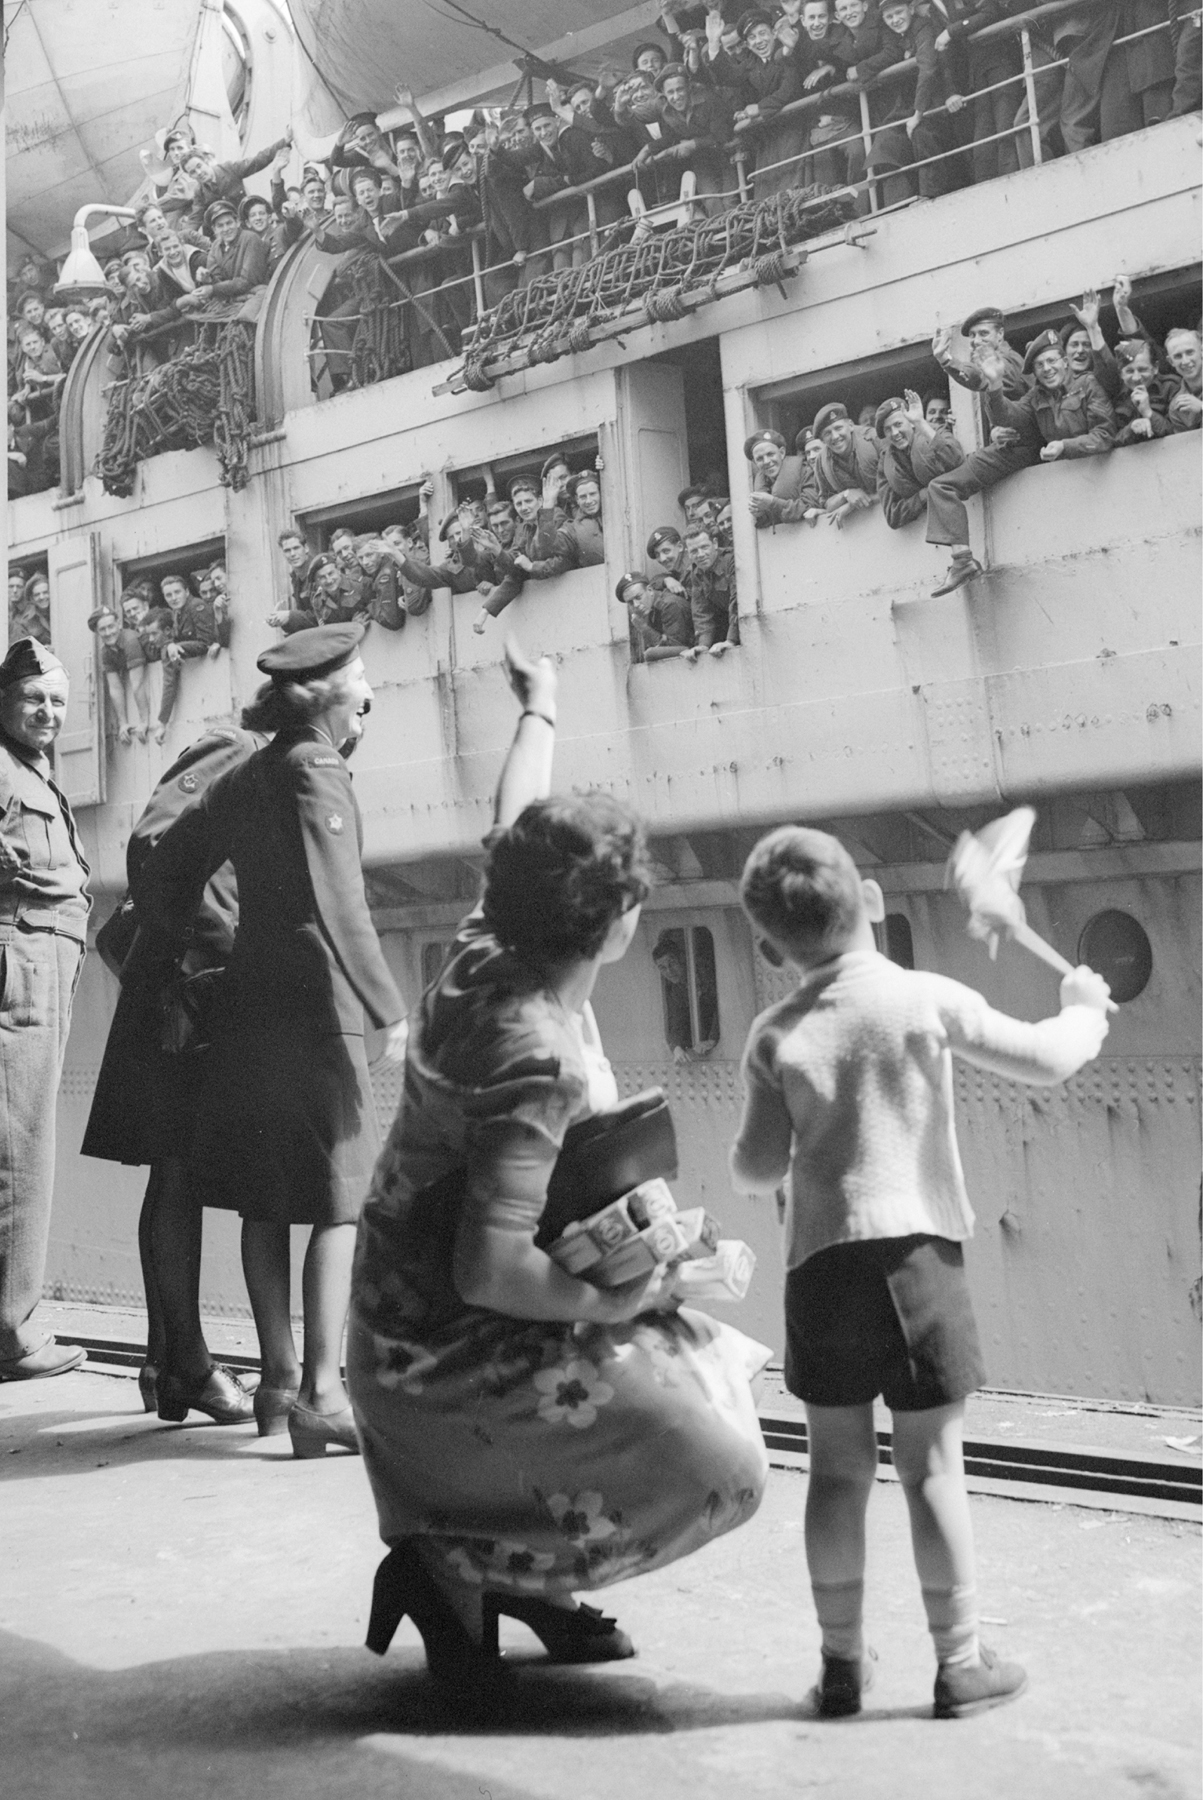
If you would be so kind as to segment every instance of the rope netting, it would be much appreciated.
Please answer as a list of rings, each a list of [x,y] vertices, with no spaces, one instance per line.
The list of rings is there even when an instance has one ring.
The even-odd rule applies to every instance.
[[[255,321],[231,315],[231,304],[218,302],[195,315],[196,339],[162,364],[138,374],[135,366],[136,346],[116,351],[127,372],[109,388],[104,435],[95,470],[106,492],[122,498],[132,494],[138,462],[164,451],[212,444],[218,456],[221,482],[237,491],[246,485],[248,445],[255,408],[253,369]]]
[[[549,362],[589,347],[596,327],[643,307],[643,320],[631,318],[632,325],[671,321],[718,297],[719,278],[739,269],[756,285],[781,284],[789,270],[787,255],[792,246],[843,225],[854,216],[855,197],[846,190],[811,186],[785,190],[762,199],[745,201],[717,216],[649,234],[605,251],[577,268],[539,276],[509,293],[479,319],[461,376],[467,388],[484,392],[495,382],[489,366],[520,350],[531,362]]]

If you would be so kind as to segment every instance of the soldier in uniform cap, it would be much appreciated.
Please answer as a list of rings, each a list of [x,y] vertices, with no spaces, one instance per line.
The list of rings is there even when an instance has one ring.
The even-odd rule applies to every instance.
[[[803,515],[795,504],[805,496],[805,506],[818,506],[818,499],[807,458],[801,454],[787,455],[785,438],[774,429],[761,429],[750,435],[744,443],[744,457],[754,465],[755,473],[749,502],[755,524],[759,529],[788,520],[795,521]]]
[[[85,950],[90,899],[86,889],[88,873],[69,804],[53,779],[48,754],[64,722],[70,686],[64,666],[49,648],[26,636],[13,643],[0,666],[0,963],[3,973],[3,1004],[0,1008],[0,1076],[4,1100],[3,1130],[0,1134],[0,1379],[31,1379],[58,1375],[85,1360],[80,1347],[60,1344],[36,1316],[45,1270],[54,1179],[56,1098],[67,1042],[73,998]]]
[[[405,1053],[404,1007],[372,926],[361,871],[361,823],[344,754],[358,740],[372,696],[360,654],[363,626],[353,621],[300,632],[262,653],[257,665],[269,679],[243,714],[244,729],[274,733],[272,742],[210,786],[158,845],[143,869],[138,902],[156,926],[177,936],[189,927],[213,871],[231,862],[239,894],[239,928],[226,972],[191,1151],[199,1199],[243,1214],[243,1255],[260,1338],[265,1404],[285,1413],[296,1456],[321,1456],[329,1445],[358,1449],[339,1366],[356,1222],[380,1145],[365,1046],[365,1021],[385,1034],[382,1058],[397,1066]],[[297,1362],[289,1313],[289,1226],[313,1226],[304,1263],[304,1362]]]

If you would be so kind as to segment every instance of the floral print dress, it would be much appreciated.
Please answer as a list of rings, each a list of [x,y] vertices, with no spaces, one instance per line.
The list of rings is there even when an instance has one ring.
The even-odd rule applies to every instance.
[[[488,1156],[489,1133],[516,1120],[558,1148],[569,1125],[617,1096],[590,1014],[576,1018],[471,916],[411,1024],[402,1103],[381,1156],[360,1225],[348,1342],[348,1381],[385,1543],[420,1534],[461,1581],[520,1593],[594,1588],[668,1564],[751,1518],[762,1495],[768,1464],[749,1384],[770,1353],[727,1325],[692,1310],[648,1315],[617,1327],[526,1320],[466,1305],[453,1286],[452,1256],[462,1208],[483,1205],[487,1224],[533,1233],[539,1221],[514,1201],[469,1199],[469,1170]]]

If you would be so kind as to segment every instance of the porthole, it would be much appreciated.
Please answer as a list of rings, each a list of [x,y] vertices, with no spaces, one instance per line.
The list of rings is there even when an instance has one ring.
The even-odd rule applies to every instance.
[[[1151,976],[1153,961],[1151,944],[1142,926],[1131,914],[1115,909],[1107,909],[1093,916],[1082,930],[1078,945],[1078,961],[1094,969],[1108,982],[1113,1000],[1121,1004],[1132,1001],[1143,992]]]

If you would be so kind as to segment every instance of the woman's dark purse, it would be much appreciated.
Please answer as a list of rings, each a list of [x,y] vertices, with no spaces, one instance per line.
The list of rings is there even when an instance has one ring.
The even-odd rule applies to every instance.
[[[545,1206],[535,1241],[542,1249],[560,1237],[568,1223],[588,1218],[641,1183],[659,1177],[674,1179],[678,1171],[678,1151],[674,1125],[663,1090],[654,1087],[569,1127],[550,1179]]]
[[[159,1048],[163,1054],[172,1056],[195,1055],[210,1048],[214,1010],[225,972],[223,968],[204,969],[189,973],[182,962],[159,990]]]

